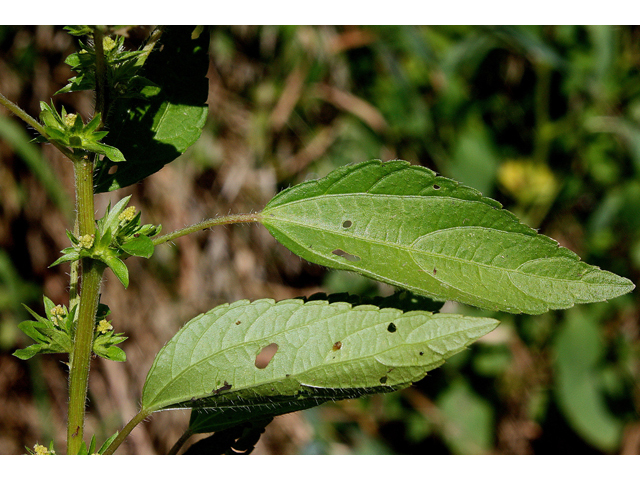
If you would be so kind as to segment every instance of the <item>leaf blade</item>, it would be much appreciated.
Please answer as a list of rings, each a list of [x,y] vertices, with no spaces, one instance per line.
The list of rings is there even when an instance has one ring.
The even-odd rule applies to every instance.
[[[249,418],[246,410],[236,418],[232,414],[240,407],[254,408],[253,419],[313,406],[327,401],[398,389],[422,378],[427,372],[476,339],[494,329],[498,324],[497,320],[416,311],[404,313],[395,309],[382,309],[369,305],[355,307],[339,302],[288,300],[277,302],[264,298],[254,302],[242,301],[229,305],[222,305],[191,320],[158,354],[145,382],[142,401],[144,410],[155,411],[170,408],[214,408],[226,413],[221,418],[225,425]],[[278,350],[265,368],[256,367],[256,357],[263,348],[272,343],[278,344]]]
[[[263,210],[260,221],[278,241],[304,259],[329,267],[348,270],[440,300],[454,300],[483,308],[519,313],[540,314],[551,308],[568,308],[574,304],[605,300],[626,293],[635,287],[631,281],[579,261],[579,257],[553,240],[520,223],[512,213],[502,209],[499,203],[481,196],[479,192],[436,175],[430,170],[400,161],[370,161],[337,169],[325,178],[304,183],[286,190],[275,196]]]

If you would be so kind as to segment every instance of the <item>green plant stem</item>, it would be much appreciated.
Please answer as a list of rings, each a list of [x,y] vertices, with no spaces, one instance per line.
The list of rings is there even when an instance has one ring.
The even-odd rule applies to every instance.
[[[177,454],[181,448],[185,443],[193,434],[190,430],[186,430],[173,446],[169,451],[167,454],[170,455],[177,455]]]
[[[96,84],[96,105],[95,112],[101,114],[101,120],[97,130],[100,130],[104,127],[105,117],[107,113],[108,105],[107,90],[107,73],[103,47],[104,36],[99,27],[94,30],[94,41],[96,57],[96,70],[95,74]]]
[[[137,425],[150,415],[150,412],[142,410],[135,415],[119,433],[118,435],[106,450],[105,449],[104,455],[112,455],[115,451]]]
[[[39,133],[44,136],[46,136],[45,134],[44,127],[32,117],[23,110],[0,93],[0,104],[6,108],[12,113],[21,119],[30,126],[34,128]]]
[[[70,363],[68,420],[67,443],[67,454],[77,454],[81,447],[83,440],[85,409],[92,345],[93,341],[95,318],[98,305],[100,286],[105,265],[94,260],[84,259],[83,263],[82,286],[75,338]]]
[[[208,219],[196,224],[180,229],[168,234],[152,239],[154,247],[163,243],[172,241],[182,236],[187,235],[202,230],[214,227],[214,226],[239,223],[248,223],[260,221],[261,215],[257,213],[255,214],[242,214],[232,215]]]
[[[77,454],[82,444],[83,439],[85,406],[94,329],[95,317],[97,310],[101,280],[106,265],[86,258],[82,263],[82,274],[80,298],[73,349],[70,358],[69,393],[67,444],[67,454]],[[86,156],[79,161],[75,162],[76,186],[77,229],[80,236],[91,235],[95,232],[94,202],[93,191],[93,160]]]
[[[70,275],[69,302],[69,309],[71,310],[74,306],[78,304],[79,300],[79,284],[80,264],[80,260],[75,261],[71,262],[70,271]],[[73,232],[74,236],[79,237],[79,228],[77,215],[74,224],[74,230]]]

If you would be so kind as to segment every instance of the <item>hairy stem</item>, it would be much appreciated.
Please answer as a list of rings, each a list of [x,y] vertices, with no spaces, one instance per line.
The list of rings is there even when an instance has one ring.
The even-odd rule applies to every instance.
[[[80,259],[75,261],[71,262],[70,271],[70,276],[69,303],[69,308],[70,310],[79,303],[79,286],[80,264]],[[74,229],[73,233],[75,237],[80,237],[79,232],[78,217],[77,219],[77,215],[74,224]]]
[[[30,126],[35,129],[39,133],[44,136],[45,135],[44,128],[42,125],[18,106],[9,100],[3,95],[0,92],[0,104],[6,108],[12,113],[21,119]]]
[[[99,293],[102,276],[105,268],[104,264],[86,258],[83,263],[82,287],[77,324],[77,328],[74,340],[69,381],[69,404],[68,413],[67,454],[77,454],[81,447],[83,440],[85,409],[91,355],[93,340],[95,317],[98,305]]]
[[[104,455],[110,455],[114,453],[135,427],[151,414],[148,411],[141,410],[138,414],[131,419],[124,428],[120,431],[118,435],[106,450],[105,449]]]
[[[76,330],[73,348],[70,358],[69,393],[67,443],[67,454],[77,454],[82,444],[84,427],[85,406],[94,329],[95,318],[97,310],[101,280],[106,265],[90,259],[84,259],[82,263],[82,271],[81,288]],[[80,236],[95,234],[94,202],[93,191],[93,160],[86,156],[75,163],[77,207],[77,230]]]
[[[261,217],[260,214],[238,214],[236,215],[232,215],[208,219],[196,224],[180,229],[168,234],[154,238],[152,243],[156,246],[166,242],[172,241],[182,236],[187,235],[202,230],[214,227],[214,226],[239,223],[249,223],[259,221]]]

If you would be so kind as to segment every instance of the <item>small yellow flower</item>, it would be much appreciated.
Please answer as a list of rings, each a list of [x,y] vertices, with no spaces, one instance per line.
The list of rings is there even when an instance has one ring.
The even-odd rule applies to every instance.
[[[80,245],[82,248],[89,249],[93,246],[95,235],[91,235],[87,234],[80,238]]]
[[[103,38],[103,49],[106,53],[107,52],[113,49],[116,45],[115,41],[111,38],[107,36]]]
[[[77,114],[66,114],[64,117],[64,122],[66,126],[70,128],[73,127],[77,117]]]
[[[113,330],[113,326],[111,325],[109,321],[102,319],[99,323],[97,327],[97,331],[102,334],[106,334],[108,331]]]
[[[52,308],[50,312],[52,316],[52,321],[57,327],[59,324],[59,322],[63,321],[63,316],[66,315],[65,309],[60,305],[56,305],[56,306]]]
[[[42,445],[36,444],[34,446],[34,453],[37,455],[49,455],[54,453],[55,452],[50,452],[48,448]]]
[[[119,215],[118,219],[121,223],[125,223],[129,222],[135,218],[136,214],[136,208],[135,206],[131,206],[127,208]]]

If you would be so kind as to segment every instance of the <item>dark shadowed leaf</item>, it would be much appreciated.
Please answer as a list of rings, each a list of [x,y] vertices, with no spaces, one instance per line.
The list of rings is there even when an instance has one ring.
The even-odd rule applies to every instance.
[[[109,173],[116,159],[106,159],[97,167],[95,187],[96,192],[112,191],[135,183],[156,172],[179,156],[199,138],[207,116],[208,81],[206,77],[209,59],[208,54],[209,37],[207,29],[196,38],[192,38],[193,27],[185,26],[168,26],[139,73],[145,80],[140,82],[140,90],[132,97],[121,97],[114,102],[107,120],[108,144],[120,150],[126,159],[126,163],[119,163],[115,172]],[[159,88],[148,88],[149,81]]]

